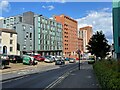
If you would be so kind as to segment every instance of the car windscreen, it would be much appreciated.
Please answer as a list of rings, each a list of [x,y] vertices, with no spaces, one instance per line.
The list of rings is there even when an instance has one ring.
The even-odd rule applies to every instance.
[[[45,58],[52,58],[49,56],[45,56]]]

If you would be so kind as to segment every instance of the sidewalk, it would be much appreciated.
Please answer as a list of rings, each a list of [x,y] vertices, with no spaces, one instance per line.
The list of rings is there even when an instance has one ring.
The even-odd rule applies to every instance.
[[[43,66],[54,65],[54,63],[50,63],[40,62],[38,64],[34,66],[32,65],[33,66],[28,65],[24,65],[21,63],[16,63],[18,64],[12,63],[10,63],[10,64],[6,69],[0,70],[0,73],[4,74],[9,73],[11,73],[13,71],[17,71],[26,69],[31,68],[40,67],[38,66],[42,67]]]
[[[99,88],[99,85],[93,70],[92,65],[87,64],[87,62],[83,63],[81,66],[81,70],[77,70],[71,73],[70,74],[69,76],[65,78],[62,82],[55,86],[54,88],[97,88],[95,89]]]

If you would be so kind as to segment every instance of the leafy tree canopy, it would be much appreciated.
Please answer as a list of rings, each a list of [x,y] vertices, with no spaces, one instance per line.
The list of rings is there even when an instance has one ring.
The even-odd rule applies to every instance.
[[[101,59],[106,57],[107,56],[109,51],[110,51],[110,45],[109,45],[107,40],[105,36],[102,32],[103,31],[97,31],[91,38],[87,46],[88,52],[92,54],[96,55],[96,57],[100,57]]]

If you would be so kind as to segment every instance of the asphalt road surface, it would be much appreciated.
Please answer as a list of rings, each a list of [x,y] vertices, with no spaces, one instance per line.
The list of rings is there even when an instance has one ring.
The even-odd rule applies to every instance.
[[[96,89],[100,88],[99,84],[95,75],[92,65],[91,65],[86,62],[81,66],[81,68],[79,71],[78,69],[70,73],[69,76],[68,76],[58,84],[55,86],[53,87],[56,88],[92,88]]]
[[[49,87],[48,88],[56,83],[57,82],[53,82],[59,79],[59,78],[63,78],[61,76],[67,72],[72,70],[78,67],[78,63],[74,63],[76,64],[63,65],[59,68],[51,70],[50,70],[43,72],[37,72],[39,73],[23,76],[23,77],[10,80],[3,82],[2,81],[2,86],[3,90],[5,88],[45,88]]]

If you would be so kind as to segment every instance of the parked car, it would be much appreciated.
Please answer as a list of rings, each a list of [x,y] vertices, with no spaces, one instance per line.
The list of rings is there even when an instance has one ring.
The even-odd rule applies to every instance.
[[[77,61],[73,58],[70,58],[69,61],[69,63],[75,63]]]
[[[69,58],[67,57],[64,59],[67,61],[69,61]]]
[[[27,55],[26,55],[24,56],[23,57],[23,64],[32,65],[37,65],[38,63],[38,61],[34,59],[35,58]]]
[[[57,57],[57,60],[55,61],[55,65],[60,65],[65,64],[65,60],[61,57]]]
[[[39,54],[35,55],[31,55],[36,59],[36,58],[42,56]]]
[[[0,68],[3,69],[8,66],[10,61],[8,55],[0,55]]]
[[[40,56],[39,56],[35,58],[37,61],[44,61],[46,59],[44,57]]]
[[[13,63],[22,63],[23,62],[23,58],[21,56],[17,55],[9,55],[10,62]]]
[[[49,56],[45,56],[45,58],[44,62],[50,63],[54,62],[54,60],[51,56],[47,55]]]
[[[33,57],[38,61],[44,61],[46,59],[39,54],[38,55],[34,55],[31,57]]]
[[[94,64],[95,62],[95,57],[91,55],[90,57],[89,55],[89,59],[88,64]]]

